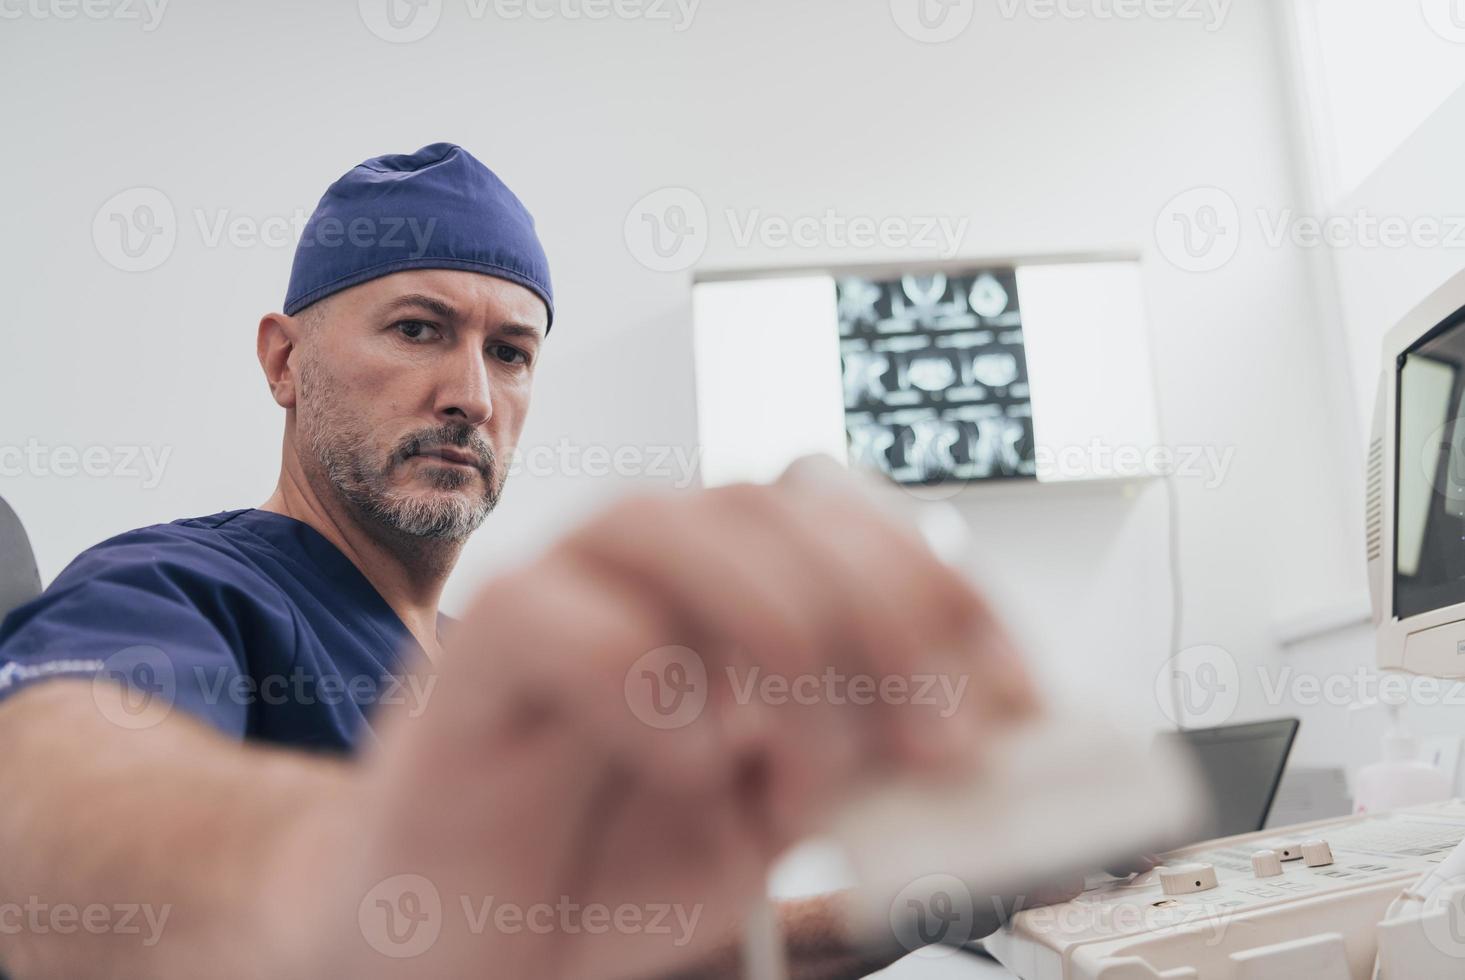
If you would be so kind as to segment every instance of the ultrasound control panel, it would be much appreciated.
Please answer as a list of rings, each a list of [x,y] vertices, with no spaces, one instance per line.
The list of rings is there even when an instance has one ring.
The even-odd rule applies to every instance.
[[[1465,836],[1465,802],[1454,801],[1406,810],[1327,821],[1221,839],[1170,853],[1162,866],[1133,879],[1099,882],[1071,903],[1023,911],[1003,930],[986,941],[987,949],[1023,980],[1225,980],[1297,976],[1371,977],[1376,951],[1376,926],[1401,890],[1447,856]]]

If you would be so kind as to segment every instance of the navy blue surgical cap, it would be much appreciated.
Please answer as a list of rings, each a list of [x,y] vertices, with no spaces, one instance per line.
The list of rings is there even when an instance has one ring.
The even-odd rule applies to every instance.
[[[552,324],[554,308],[548,263],[528,210],[495,174],[460,146],[437,142],[410,154],[383,155],[364,161],[337,180],[327,190],[306,225],[297,247],[284,306],[287,316],[338,291],[400,270],[427,268],[474,271],[512,281],[536,293],[545,303]]]

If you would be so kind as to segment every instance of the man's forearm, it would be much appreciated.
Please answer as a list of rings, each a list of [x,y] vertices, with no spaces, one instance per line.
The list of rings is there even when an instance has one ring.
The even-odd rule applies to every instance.
[[[112,688],[58,679],[21,693],[0,707],[0,905],[0,964],[17,980],[40,977],[145,976],[263,977],[281,974],[296,955],[299,923],[270,921],[286,904],[267,895],[273,887],[288,888],[288,855],[334,794],[345,793],[348,768],[342,763],[234,744],[178,713],[147,729],[131,730],[107,720],[96,699],[110,699]]]

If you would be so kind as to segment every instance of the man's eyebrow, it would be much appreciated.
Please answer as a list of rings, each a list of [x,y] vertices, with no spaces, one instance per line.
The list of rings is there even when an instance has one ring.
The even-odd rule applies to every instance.
[[[544,331],[537,327],[515,322],[503,323],[498,329],[498,332],[512,336],[517,336],[540,341],[544,340]]]
[[[403,294],[389,302],[384,308],[384,312],[391,312],[410,307],[424,308],[441,318],[447,320],[455,320],[459,317],[457,310],[450,304],[436,297],[423,294]]]
[[[426,309],[444,320],[453,321],[459,318],[457,309],[440,298],[425,294],[413,293],[400,295],[387,303],[382,312],[391,313],[405,308],[414,307]],[[543,329],[529,324],[510,321],[497,327],[500,333],[542,341],[545,333]]]

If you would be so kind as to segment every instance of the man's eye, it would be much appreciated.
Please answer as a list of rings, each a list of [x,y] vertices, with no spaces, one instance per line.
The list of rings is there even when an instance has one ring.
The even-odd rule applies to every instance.
[[[419,341],[432,339],[439,334],[438,329],[432,324],[422,321],[406,320],[394,325],[400,334],[410,340]]]
[[[522,351],[510,345],[502,344],[490,345],[490,353],[505,363],[516,364],[527,364],[528,356]]]

